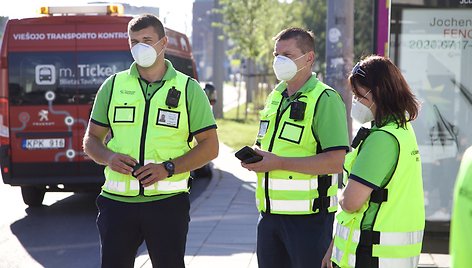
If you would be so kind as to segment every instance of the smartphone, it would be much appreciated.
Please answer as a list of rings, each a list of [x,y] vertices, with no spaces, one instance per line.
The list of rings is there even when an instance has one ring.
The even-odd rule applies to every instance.
[[[142,165],[138,163],[133,167],[132,175],[133,177],[137,177],[135,174],[136,171],[141,167],[142,167]]]
[[[244,163],[248,164],[250,163],[254,163],[262,160],[263,157],[250,147],[249,146],[245,146],[235,153],[235,156]]]
[[[136,178],[138,177],[135,175],[135,173],[140,167],[142,167],[142,165],[138,163],[133,167],[132,176]],[[147,178],[151,175],[147,175],[147,176],[142,179],[145,179]]]

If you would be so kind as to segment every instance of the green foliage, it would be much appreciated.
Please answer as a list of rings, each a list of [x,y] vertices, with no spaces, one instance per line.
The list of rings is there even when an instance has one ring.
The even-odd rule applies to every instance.
[[[299,14],[303,27],[312,31],[315,35],[315,52],[317,56],[315,63],[315,72],[322,73],[324,74],[326,69],[326,34],[327,12],[327,0],[298,0],[296,3],[295,13]],[[354,62],[361,58],[361,56],[373,53],[373,24],[374,0],[356,0],[354,7]]]
[[[241,118],[238,114],[238,110],[245,109],[246,105],[244,104],[239,107],[237,107],[229,111],[224,114],[224,119],[217,119],[218,133],[219,141],[236,150],[246,145],[250,146],[254,144],[259,126],[258,111],[256,110],[249,111],[247,119],[239,119]],[[252,105],[248,106],[252,108]]]
[[[327,11],[327,0],[295,0],[290,4],[275,0],[242,0],[238,1],[226,0],[220,0],[222,8],[218,10],[223,16],[224,23],[220,24],[226,36],[234,42],[235,46],[228,52],[232,55],[238,53],[241,57],[254,59],[265,70],[269,70],[272,61],[273,37],[282,29],[290,27],[301,27],[312,31],[315,35],[315,47],[316,59],[313,71],[324,74],[326,69],[326,33]],[[356,61],[364,55],[373,54],[373,24],[374,0],[356,0],[354,8],[354,60]]]
[[[287,15],[291,4],[281,3],[277,0],[242,0],[238,1],[226,0],[219,0],[221,8],[214,11],[221,14],[223,23],[215,25],[222,28],[225,35],[236,45],[227,52],[231,55],[238,54],[242,57],[254,59],[256,62],[265,56],[270,55],[273,50],[273,42],[272,37],[284,28],[289,26],[294,19],[292,15]],[[266,58],[261,61],[267,62]]]
[[[315,65],[315,72],[320,73],[324,73],[326,69],[325,65],[326,55],[326,34],[327,12],[327,4],[326,0],[322,1],[318,0],[299,0],[296,7],[295,12],[297,12],[301,22],[303,28],[310,30],[314,33],[315,37],[315,52],[316,56]]]
[[[373,40],[373,22],[374,4],[372,0],[363,0],[359,1],[356,1],[354,11],[354,62],[356,62],[364,56],[369,55],[373,53],[373,42],[376,40]]]

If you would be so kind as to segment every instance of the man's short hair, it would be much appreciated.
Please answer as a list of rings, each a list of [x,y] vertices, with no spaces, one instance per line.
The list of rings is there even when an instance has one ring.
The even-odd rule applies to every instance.
[[[128,24],[128,33],[131,32],[136,32],[151,26],[155,29],[155,31],[158,35],[159,39],[163,38],[166,35],[164,27],[162,23],[157,16],[156,16],[152,14],[143,14],[133,18]]]
[[[282,40],[295,39],[298,47],[302,52],[302,53],[306,53],[310,51],[314,51],[315,46],[314,35],[312,31],[301,29],[303,28],[291,27],[293,28],[288,28],[283,30],[276,35],[276,36],[272,38],[277,42],[277,41]]]

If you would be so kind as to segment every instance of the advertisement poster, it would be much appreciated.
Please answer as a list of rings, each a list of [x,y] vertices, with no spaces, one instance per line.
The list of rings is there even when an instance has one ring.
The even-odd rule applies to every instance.
[[[422,105],[419,117],[413,124],[416,132],[423,165],[423,174],[427,220],[438,221],[450,221],[453,188],[463,151],[472,144],[472,13],[470,9],[404,9],[402,13],[402,25],[399,46],[399,66]]]

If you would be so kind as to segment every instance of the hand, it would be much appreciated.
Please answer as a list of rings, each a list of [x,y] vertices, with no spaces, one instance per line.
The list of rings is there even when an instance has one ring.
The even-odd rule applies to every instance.
[[[255,163],[247,164],[241,162],[241,166],[251,171],[260,172],[266,172],[277,169],[280,169],[281,165],[282,158],[270,152],[264,151],[261,150],[257,148],[253,148],[256,152],[262,156],[264,158],[260,161]]]
[[[149,163],[144,166],[141,167],[133,173],[137,176],[136,177],[144,187],[147,187],[159,181],[167,178],[168,174],[167,170],[165,169],[163,164],[161,164]]]
[[[130,175],[133,169],[137,162],[134,158],[130,157],[130,156],[119,153],[113,153],[108,159],[106,163],[108,167],[109,167],[114,171],[124,174]]]
[[[325,254],[324,258],[322,260],[321,268],[333,268],[331,258],[333,246],[333,240],[330,245]]]

